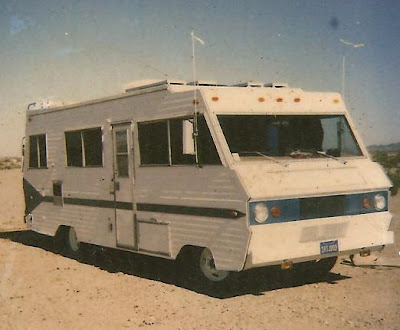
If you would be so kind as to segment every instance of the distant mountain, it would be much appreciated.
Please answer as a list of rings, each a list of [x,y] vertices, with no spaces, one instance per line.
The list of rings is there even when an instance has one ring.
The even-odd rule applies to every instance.
[[[380,151],[391,152],[395,152],[399,151],[400,153],[400,142],[396,143],[393,143],[385,145],[373,145],[368,147],[368,150],[371,151]]]

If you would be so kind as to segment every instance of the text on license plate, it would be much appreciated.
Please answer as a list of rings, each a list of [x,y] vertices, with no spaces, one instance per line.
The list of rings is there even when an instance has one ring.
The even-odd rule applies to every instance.
[[[326,254],[335,253],[339,251],[338,244],[338,240],[332,240],[330,241],[321,242],[320,245],[320,254]]]

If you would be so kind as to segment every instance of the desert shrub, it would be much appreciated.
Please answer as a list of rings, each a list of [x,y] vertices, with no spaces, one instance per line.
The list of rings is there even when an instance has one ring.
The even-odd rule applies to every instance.
[[[393,187],[389,190],[391,191],[391,195],[396,195],[398,191],[400,184],[400,175],[397,173],[388,173],[388,175],[393,184]]]
[[[400,168],[398,167],[400,163],[400,152],[393,154],[389,154],[383,151],[377,151],[372,154],[373,160],[381,164],[394,186],[390,190],[392,195],[396,195],[398,191],[400,184]]]
[[[0,170],[6,170],[10,169],[21,168],[21,159],[16,157],[2,157],[4,158],[0,158]]]

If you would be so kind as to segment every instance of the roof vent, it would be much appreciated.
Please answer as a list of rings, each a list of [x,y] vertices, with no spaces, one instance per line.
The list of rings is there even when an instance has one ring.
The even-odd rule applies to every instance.
[[[193,81],[186,84],[188,85],[195,86],[193,85],[202,86],[214,86],[212,87],[221,86],[227,86],[225,85],[216,83],[218,82],[216,81],[209,81],[202,80],[198,81]]]
[[[264,87],[264,83],[262,82],[254,82],[250,81],[248,82],[244,82],[232,85],[234,87]]]
[[[45,110],[47,109],[61,107],[65,105],[65,103],[61,101],[56,101],[49,99],[39,99],[38,101],[31,103],[27,106],[27,109],[30,110]]]
[[[167,80],[167,83],[170,85],[185,85],[187,84],[186,81],[180,80]]]
[[[274,82],[270,83],[266,83],[264,86],[266,87],[275,88],[285,88],[289,87],[289,84],[287,83],[281,83]]]
[[[129,92],[139,90],[145,89],[162,85],[166,84],[166,80],[161,81],[156,79],[145,79],[147,80],[143,80],[135,81],[125,84],[124,89],[125,87],[125,92]]]

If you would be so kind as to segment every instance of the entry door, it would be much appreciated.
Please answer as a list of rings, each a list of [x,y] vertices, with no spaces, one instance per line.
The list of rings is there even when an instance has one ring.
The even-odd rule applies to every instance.
[[[113,179],[115,203],[115,213],[116,235],[117,246],[132,249],[134,249],[136,245],[136,236],[133,203],[134,165],[133,152],[132,126],[130,122],[129,124],[119,124],[113,125],[113,138],[114,160],[114,174]]]

